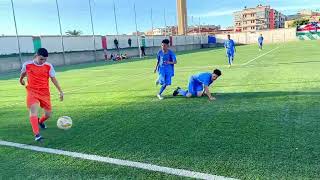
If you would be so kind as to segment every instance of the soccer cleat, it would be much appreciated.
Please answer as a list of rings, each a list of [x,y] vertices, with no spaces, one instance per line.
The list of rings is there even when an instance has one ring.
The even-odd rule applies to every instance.
[[[179,90],[182,88],[178,87],[177,87],[175,91],[173,92],[173,96],[177,96],[179,94]]]
[[[39,123],[39,127],[42,129],[47,129],[47,126],[43,123]]]
[[[164,98],[159,94],[157,94],[157,96],[159,100],[163,100]]]
[[[36,134],[38,135],[35,135],[35,141],[40,142],[43,138],[40,134]]]
[[[38,117],[38,124],[41,129],[47,129],[46,125],[44,123],[40,123],[39,121],[40,119]]]

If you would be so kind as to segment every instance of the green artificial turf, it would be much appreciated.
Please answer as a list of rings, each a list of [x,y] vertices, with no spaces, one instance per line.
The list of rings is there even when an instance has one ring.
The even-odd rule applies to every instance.
[[[25,89],[18,84],[18,73],[0,74],[0,139],[8,141],[92,154],[148,163],[242,179],[320,179],[320,122],[320,60],[319,41],[303,41],[283,44],[266,45],[261,53],[256,45],[238,46],[233,68],[228,69],[224,49],[213,49],[179,54],[172,85],[164,93],[165,100],[160,101],[155,97],[160,87],[155,86],[156,75],[153,71],[156,60],[151,58],[140,61],[130,60],[125,63],[101,63],[69,66],[56,68],[58,79],[65,93],[65,102],[59,102],[57,92],[52,85],[53,116],[47,123],[48,129],[40,133],[46,138],[43,144],[34,143],[25,103]],[[0,146],[0,179],[25,179],[95,179],[99,178],[114,179],[162,179],[180,178],[171,175],[112,165]],[[187,99],[183,97],[172,97],[172,91],[178,86],[186,88],[189,76],[199,72],[212,71],[214,67],[221,69],[223,74],[210,88],[218,100],[211,102],[205,97]],[[70,116],[73,120],[73,127],[67,131],[59,130],[56,126],[56,120],[61,116]],[[261,57],[245,65],[244,64],[261,55]],[[274,52],[266,53],[278,47]]]

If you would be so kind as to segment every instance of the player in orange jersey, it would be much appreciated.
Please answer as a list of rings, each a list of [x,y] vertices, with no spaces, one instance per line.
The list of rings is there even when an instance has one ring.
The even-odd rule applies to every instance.
[[[42,139],[39,130],[39,125],[41,129],[46,129],[44,122],[51,116],[52,112],[50,97],[49,82],[49,77],[59,92],[60,96],[60,100],[63,101],[64,95],[56,78],[55,77],[55,71],[52,65],[46,61],[48,57],[48,51],[44,48],[39,48],[33,60],[24,63],[21,71],[20,80],[20,84],[24,86],[26,85],[24,78],[27,77],[27,84],[26,88],[27,92],[27,106],[30,112],[30,121],[34,135],[35,135],[35,141],[41,141]],[[42,118],[38,118],[38,109],[39,105],[44,111]]]

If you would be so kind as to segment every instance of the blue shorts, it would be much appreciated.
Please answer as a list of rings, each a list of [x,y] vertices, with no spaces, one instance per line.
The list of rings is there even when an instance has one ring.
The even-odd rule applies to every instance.
[[[234,55],[234,52],[232,51],[227,51],[227,55],[230,59],[231,56],[233,59]]]
[[[159,84],[164,85],[171,85],[171,83],[172,75],[170,74],[165,74],[159,73],[159,75],[158,80]]]
[[[194,76],[191,76],[189,82],[188,88],[188,92],[192,94],[192,96],[197,96],[197,92],[202,92],[203,90],[203,85],[199,82],[192,77]]]

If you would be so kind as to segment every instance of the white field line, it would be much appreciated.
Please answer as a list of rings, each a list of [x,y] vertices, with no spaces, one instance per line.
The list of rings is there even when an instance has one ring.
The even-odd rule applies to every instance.
[[[244,66],[262,57],[280,48],[279,46],[265,53],[254,58],[250,60],[245,63],[244,63],[240,65]]]
[[[203,179],[217,180],[232,179],[227,177],[220,176],[204,173],[186,170],[184,169],[179,169],[161,166],[156,165],[152,164],[138,162],[119,159],[107,157],[100,156],[91,154],[87,154],[68,151],[61,150],[57,149],[47,148],[29,145],[4,141],[0,140],[0,145],[2,146],[13,147],[21,149],[25,149],[38,152],[53,154],[66,156],[76,158],[100,162],[116,165],[136,168],[151,171],[174,175],[184,177]]]

